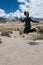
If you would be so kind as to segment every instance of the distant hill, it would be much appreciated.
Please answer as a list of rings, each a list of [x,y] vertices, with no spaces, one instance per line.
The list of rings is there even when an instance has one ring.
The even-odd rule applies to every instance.
[[[12,19],[11,19],[0,17],[0,22],[12,21],[20,21],[20,18],[16,17]],[[43,21],[43,18],[34,18],[32,17],[30,18],[36,21],[38,20],[39,21]]]
[[[0,17],[0,20],[6,20],[7,18]]]
[[[34,20],[39,21],[43,21],[43,18],[36,18],[30,17]]]
[[[17,21],[15,19],[11,19],[0,17],[0,21],[1,23],[9,21],[15,21],[13,22]]]

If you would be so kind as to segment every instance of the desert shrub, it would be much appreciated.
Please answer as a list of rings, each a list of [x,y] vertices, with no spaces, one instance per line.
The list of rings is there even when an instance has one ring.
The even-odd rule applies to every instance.
[[[13,34],[13,31],[9,30],[8,32],[11,34]]]
[[[5,36],[10,37],[9,31],[5,30],[4,30],[2,31],[1,32],[1,36]]]
[[[23,30],[19,30],[19,35],[22,35],[23,34]]]
[[[19,35],[19,31],[13,31],[13,34],[14,38],[21,36]]]
[[[43,34],[43,26],[36,26],[37,33],[39,33]]]
[[[24,28],[20,28],[19,31],[19,35],[22,35],[24,32]]]
[[[40,34],[40,35],[33,38],[33,40],[43,40],[43,34]]]
[[[34,33],[30,33],[28,34],[23,34],[22,37],[28,40],[43,40],[43,34]]]

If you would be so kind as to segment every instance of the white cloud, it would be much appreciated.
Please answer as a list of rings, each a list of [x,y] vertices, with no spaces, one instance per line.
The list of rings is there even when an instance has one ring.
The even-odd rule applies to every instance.
[[[24,16],[23,13],[22,13],[18,10],[15,11],[17,12],[5,14],[7,13],[2,9],[0,9],[0,17],[2,17],[10,19],[14,19],[16,17],[20,18],[20,17]]]
[[[41,0],[31,0],[30,10],[30,14],[31,16],[39,18],[37,17],[42,18],[43,18],[43,1]]]
[[[4,17],[9,18],[11,19],[13,15],[13,13],[8,13],[10,14],[5,14],[7,15]]]
[[[18,10],[16,10],[16,13],[15,11],[12,17],[16,17],[20,18],[20,17],[24,16],[23,13],[22,13]]]
[[[30,2],[25,2],[25,5],[28,7],[30,7]]]
[[[0,9],[0,17],[5,17],[6,14],[4,10],[2,9]]]
[[[31,1],[29,0],[17,0],[18,2],[23,3],[29,3]]]
[[[13,14],[12,13],[6,14],[6,12],[2,9],[0,9],[0,17],[8,18],[12,16]]]
[[[23,3],[24,3],[28,0],[18,0],[18,2]]]
[[[19,4],[19,8],[22,12],[26,11],[29,11],[29,9],[25,4],[21,4],[20,6]]]
[[[17,1],[23,4],[19,4],[19,10],[21,10],[23,14],[24,11],[29,11],[30,4],[30,0],[19,0]]]

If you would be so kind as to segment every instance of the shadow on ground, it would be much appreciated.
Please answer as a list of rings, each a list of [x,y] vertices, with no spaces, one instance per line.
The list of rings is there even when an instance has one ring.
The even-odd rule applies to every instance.
[[[29,44],[33,46],[34,45],[39,45],[39,43],[34,41],[29,42],[26,44]]]

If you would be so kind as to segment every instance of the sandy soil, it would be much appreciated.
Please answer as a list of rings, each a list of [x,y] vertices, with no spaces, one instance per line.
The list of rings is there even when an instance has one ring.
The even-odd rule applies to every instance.
[[[18,37],[17,38],[11,37],[13,38],[3,37],[5,36],[1,37],[2,41],[2,43],[0,45],[0,65],[43,65],[43,40],[31,41],[33,40],[26,40],[22,38]],[[33,43],[33,44],[32,45],[32,43]]]
[[[0,32],[0,37],[2,41],[2,43],[0,44],[0,65],[43,65],[43,40],[36,40],[36,41],[34,40],[34,41],[33,40],[29,40],[29,39],[32,39],[37,37],[40,36],[38,33],[29,33],[27,36],[26,34],[21,35],[19,34],[19,31],[23,30],[25,28],[23,28],[24,27],[24,24],[19,22],[17,23],[16,21],[15,23],[12,22],[12,23],[7,22],[6,24],[0,24],[0,29],[2,31],[5,29],[5,32],[6,30],[16,30],[16,31],[13,31],[13,34],[11,34],[11,37],[7,37],[7,36],[1,36],[1,32]],[[32,24],[32,27],[36,26],[36,25],[43,25],[42,22],[36,24]],[[17,31],[18,29],[21,29],[21,30]],[[43,27],[42,30],[43,30]],[[43,32],[41,31],[41,32]],[[35,36],[37,36],[35,37]],[[41,34],[42,34],[42,33]]]

